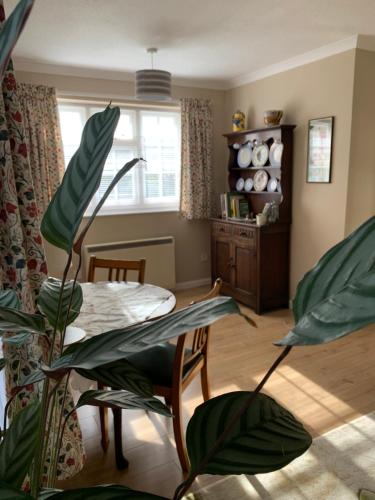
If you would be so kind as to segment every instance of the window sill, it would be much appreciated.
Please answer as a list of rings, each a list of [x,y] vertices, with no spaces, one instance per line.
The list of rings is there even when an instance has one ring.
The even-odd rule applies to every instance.
[[[146,208],[134,208],[124,209],[123,207],[117,208],[102,210],[98,213],[96,217],[109,216],[114,216],[123,215],[121,216],[132,215],[154,214],[163,213],[178,213],[180,212],[179,208],[174,208],[170,207],[166,208],[162,207]],[[88,213],[84,215],[84,218],[89,218],[92,214]]]

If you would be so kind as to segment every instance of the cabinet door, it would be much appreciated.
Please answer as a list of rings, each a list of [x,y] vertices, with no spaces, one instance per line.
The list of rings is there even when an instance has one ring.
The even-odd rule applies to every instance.
[[[212,236],[212,274],[213,281],[217,278],[221,278],[225,284],[229,284],[231,280],[230,281],[231,269],[231,245],[229,237],[218,237]]]
[[[234,268],[233,278],[234,282],[233,285],[238,291],[255,296],[257,289],[257,271],[256,273],[257,266],[257,262],[255,249],[250,247],[246,242],[243,243],[238,240],[234,242]]]

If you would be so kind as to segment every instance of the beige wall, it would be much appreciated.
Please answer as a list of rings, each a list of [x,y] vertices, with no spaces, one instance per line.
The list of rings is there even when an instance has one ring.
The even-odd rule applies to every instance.
[[[209,223],[201,221],[186,221],[179,218],[179,213],[156,213],[150,214],[111,216],[98,216],[85,240],[89,243],[96,243],[173,235],[176,240],[176,279],[178,283],[204,279],[210,277],[210,248]],[[17,72],[18,81],[55,86],[58,92],[70,92],[78,96],[90,94],[102,96],[121,96],[125,99],[134,95],[134,88],[131,82],[109,80],[24,72]],[[179,87],[173,87],[173,95],[175,99],[188,96],[193,97],[208,98],[212,100],[214,121],[214,144],[213,161],[215,190],[221,190],[225,180],[225,145],[221,137],[224,114],[224,92],[219,90]],[[47,246],[47,257],[50,274],[59,275],[63,269],[64,255],[51,246]],[[206,254],[209,259],[205,262],[201,261],[201,254]]]
[[[263,126],[263,111],[269,109],[284,109],[283,123],[298,125],[295,130],[293,198],[293,217],[291,247],[291,293],[294,294],[297,283],[302,276],[328,248],[343,238],[345,230],[346,207],[351,129],[355,49],[309,64],[227,91],[225,96],[226,122],[230,124],[230,116],[235,109],[242,109],[248,117],[248,128]],[[307,132],[308,119],[332,115],[335,117],[334,144],[332,174],[332,184],[306,184]]]
[[[351,138],[350,163],[347,206],[346,233],[350,232],[367,219],[375,214],[375,53],[364,50],[356,50],[356,59],[354,85],[353,112]]]

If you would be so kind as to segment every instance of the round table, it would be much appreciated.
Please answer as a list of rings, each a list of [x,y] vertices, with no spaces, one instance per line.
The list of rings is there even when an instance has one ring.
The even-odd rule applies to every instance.
[[[164,316],[172,311],[176,305],[176,299],[173,293],[163,288],[149,284],[142,284],[131,282],[100,282],[96,283],[81,283],[83,294],[83,302],[79,316],[67,330],[64,344],[67,345],[111,330],[126,327],[138,323]],[[113,409],[114,423],[116,464],[118,469],[125,469],[128,465],[128,460],[123,456],[122,443],[122,414],[120,409]],[[79,375],[74,373],[71,378],[72,386],[76,385],[76,390],[79,390]]]
[[[129,326],[138,323],[166,315],[174,309],[176,304],[176,299],[173,293],[163,288],[149,284],[141,284],[133,282],[100,282],[96,283],[81,283],[83,294],[83,302],[79,316],[67,330],[64,344],[67,345],[111,330]]]

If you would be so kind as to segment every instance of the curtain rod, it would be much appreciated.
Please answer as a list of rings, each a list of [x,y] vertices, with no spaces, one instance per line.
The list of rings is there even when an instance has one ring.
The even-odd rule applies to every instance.
[[[166,102],[156,102],[136,101],[133,97],[116,95],[100,95],[92,93],[81,93],[66,91],[61,91],[57,89],[56,91],[58,100],[63,101],[68,101],[72,103],[90,104],[94,103],[97,104],[108,105],[109,101],[111,101],[113,105],[122,105],[126,104],[127,106],[144,108],[146,107],[153,108],[176,109],[180,107],[180,103],[178,100],[174,100]]]

